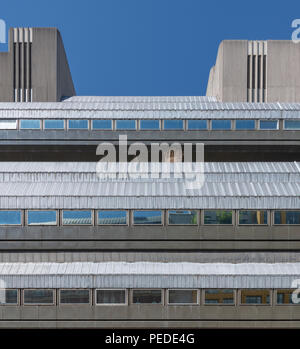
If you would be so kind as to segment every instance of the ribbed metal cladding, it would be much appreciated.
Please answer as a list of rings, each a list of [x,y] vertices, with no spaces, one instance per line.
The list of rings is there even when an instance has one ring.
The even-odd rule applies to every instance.
[[[141,262],[105,262],[101,263],[79,262],[72,263],[0,263],[0,278],[7,288],[292,288],[292,282],[300,277],[300,263],[276,263],[272,264],[262,263],[193,263],[183,262],[179,263]]]
[[[13,69],[14,77],[14,102],[32,102],[32,96],[31,67],[32,63],[31,59],[32,43],[32,28],[13,28],[13,59],[14,65]]]
[[[247,73],[247,102],[267,102],[267,46],[267,41],[248,41],[248,50]]]

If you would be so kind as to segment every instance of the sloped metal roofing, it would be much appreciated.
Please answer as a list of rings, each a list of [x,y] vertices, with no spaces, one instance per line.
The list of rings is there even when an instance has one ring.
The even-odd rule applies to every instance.
[[[170,288],[174,287],[185,288],[292,288],[292,282],[300,277],[300,263],[276,263],[272,264],[262,263],[241,263],[237,264],[223,263],[190,263],[186,262],[176,263],[144,262],[104,262],[100,263],[82,262],[75,262],[71,263],[0,263],[0,278],[7,288],[108,288],[138,288]]]
[[[157,101],[137,102],[131,101],[109,102],[58,102],[8,103],[0,102],[0,119],[19,119],[33,118],[37,119],[54,118],[65,118],[69,119],[73,118],[90,119],[151,119],[155,118],[180,119],[221,119],[225,118],[236,119],[273,119],[283,119],[299,118],[300,103],[233,103],[211,102],[203,102],[195,99],[186,101],[171,100],[168,102]]]
[[[73,96],[63,100],[63,102],[85,102],[91,103],[89,102],[112,103],[161,103],[184,102],[217,102],[216,98],[211,96]]]

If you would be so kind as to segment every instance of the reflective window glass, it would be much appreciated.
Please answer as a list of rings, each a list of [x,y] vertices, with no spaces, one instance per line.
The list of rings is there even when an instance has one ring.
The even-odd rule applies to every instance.
[[[152,120],[140,120],[140,130],[159,130],[160,128],[160,124],[159,120],[155,120],[151,119]]]
[[[243,211],[239,211],[239,224],[254,224],[252,225],[261,224],[267,224],[267,211],[265,210],[259,210],[255,211],[251,210],[241,210]]]
[[[36,211],[32,210],[34,211],[27,211],[27,224],[30,225],[57,225],[57,211]]]
[[[169,290],[168,293],[168,303],[171,304],[196,304],[198,303],[197,296],[197,290],[183,290],[177,289],[179,290]]]
[[[280,211],[275,211],[274,214],[274,224],[300,224],[300,211],[288,211],[282,210]]]
[[[232,211],[224,210],[205,210],[204,213],[204,224],[232,224]]]
[[[63,304],[89,304],[90,302],[90,291],[87,289],[63,289],[65,290],[60,290],[60,303]]]
[[[211,126],[212,124],[212,130],[230,130],[231,128],[231,120],[227,120],[222,119],[218,120],[212,120]]]
[[[53,304],[54,302],[54,290],[42,289],[25,289],[24,292],[24,304]]]
[[[243,119],[241,120],[236,120],[236,127],[235,125],[236,130],[254,130],[255,128],[255,120],[251,120]]]
[[[133,304],[161,304],[162,301],[161,290],[133,290],[133,300],[132,298]]]
[[[197,216],[197,211],[183,210],[173,210],[168,212],[168,224],[172,224],[193,225],[197,225],[198,223]]]
[[[32,119],[28,119],[28,120],[23,119],[21,120],[20,121],[20,129],[41,129],[41,120]]]
[[[116,120],[116,130],[136,130],[136,121],[134,120]]]
[[[92,120],[92,129],[99,130],[112,130],[112,120],[108,120],[104,119],[102,120]]]
[[[0,225],[21,225],[21,220],[22,214],[21,216],[21,211],[16,211],[10,210],[8,211],[0,211]]]
[[[126,304],[126,291],[117,289],[115,290],[99,289],[97,290],[96,291],[96,304]]]
[[[100,210],[102,211],[98,211],[98,224],[101,225],[111,225],[120,224],[122,225],[127,224],[127,212],[125,211],[111,210],[113,211],[105,210]]]
[[[69,211],[63,211],[63,225],[88,225],[92,224],[92,211],[88,210],[81,210],[79,211],[73,210]]]
[[[152,210],[150,211],[146,211],[142,210],[144,211],[134,211],[133,214],[133,218],[134,224],[147,224],[145,225],[152,224],[162,224],[162,211],[156,211]]]
[[[88,120],[83,119],[79,120],[73,119],[72,120],[68,120],[68,128],[72,130],[81,129],[88,129]]]
[[[207,120],[196,120],[192,119],[194,120],[188,120],[187,123],[188,130],[207,130]]]
[[[234,296],[234,290],[232,289],[206,289],[205,291],[204,300],[205,304],[233,304],[235,303]]]
[[[163,122],[164,130],[183,130],[184,126],[183,120],[177,119],[174,120],[172,119],[170,120],[164,120]]]
[[[54,129],[63,130],[64,128],[64,120],[52,119],[53,120],[47,119],[44,122],[44,127],[47,131],[48,128],[49,130]]]
[[[278,129],[278,120],[260,120],[259,125],[260,125],[260,129],[263,130],[274,130]]]

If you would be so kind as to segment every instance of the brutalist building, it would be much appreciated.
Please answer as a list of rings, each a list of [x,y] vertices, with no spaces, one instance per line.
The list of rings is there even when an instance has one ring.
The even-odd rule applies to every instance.
[[[0,311],[0,328],[46,327],[51,328],[91,327],[96,328],[209,328],[300,327],[300,310],[298,295],[300,281],[300,46],[288,41],[224,41],[220,44],[216,62],[210,73],[206,96],[163,97],[143,96],[76,96],[62,40],[58,30],[51,28],[11,28],[9,35],[9,51],[0,53]],[[126,149],[132,147],[125,160],[133,160],[137,143],[141,143],[150,155],[152,143],[170,145],[168,164],[174,169],[185,156],[171,149],[174,144],[192,144],[189,164],[191,173],[197,164],[197,143],[204,144],[203,184],[186,189],[186,180],[174,172],[167,177],[161,172],[165,164],[162,151],[150,172],[142,163],[132,162],[139,175],[131,176],[126,172],[114,176],[114,166],[127,167],[121,160],[120,137],[127,142]],[[110,146],[115,149],[116,163],[101,162],[108,152]],[[108,148],[99,151],[99,143]],[[104,171],[98,175],[99,163]]]

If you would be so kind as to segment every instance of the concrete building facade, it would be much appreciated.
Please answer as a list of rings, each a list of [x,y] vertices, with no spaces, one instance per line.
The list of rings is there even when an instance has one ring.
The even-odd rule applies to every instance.
[[[299,99],[300,61],[296,58],[300,50],[288,42],[266,42],[226,41],[221,44],[216,64],[210,74],[207,96],[145,97],[76,96],[61,39],[57,29],[27,28],[10,29],[10,51],[0,54],[0,71],[6,71],[0,84],[0,328],[300,328],[300,313],[295,280],[300,279],[300,108]],[[99,177],[99,161],[105,157],[97,151],[97,146],[104,142],[116,145],[117,161],[120,155],[119,136],[127,136],[127,149],[135,142],[142,142],[149,155],[153,143],[179,144],[192,143],[189,172],[180,177],[174,174],[164,177],[161,158],[155,165],[155,176],[151,177],[149,168],[136,164],[140,176],[132,178],[126,171],[120,177]],[[204,143],[203,186],[188,189],[185,175],[196,174],[196,143]],[[113,164],[107,163],[103,169],[106,174],[114,174]],[[289,61],[297,62],[296,75],[292,75]],[[177,157],[170,152],[171,166],[174,171]],[[123,168],[124,161],[117,164]],[[133,153],[127,159],[132,161]]]

